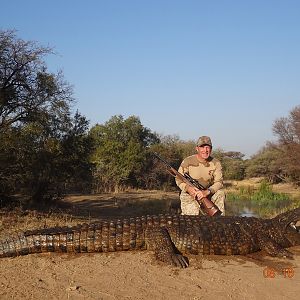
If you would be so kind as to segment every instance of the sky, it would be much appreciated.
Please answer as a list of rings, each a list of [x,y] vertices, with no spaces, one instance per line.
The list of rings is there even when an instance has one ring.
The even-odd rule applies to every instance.
[[[202,135],[209,135],[212,139],[214,147],[229,151],[238,151],[250,157],[256,153],[269,141],[276,141],[272,128],[274,121],[282,117],[288,117],[291,110],[300,104],[300,1],[294,0],[248,0],[231,1],[151,0],[53,0],[49,1],[33,0],[22,0],[8,1],[0,0],[1,8],[0,30],[15,29],[19,38],[38,42],[41,46],[51,46],[57,54],[45,58],[49,70],[54,73],[62,70],[66,81],[73,85],[76,102],[73,109],[77,110],[90,121],[90,126],[107,122],[112,116],[121,115],[125,118],[133,115],[139,117],[143,125],[158,134],[176,136],[183,140],[195,140]]]

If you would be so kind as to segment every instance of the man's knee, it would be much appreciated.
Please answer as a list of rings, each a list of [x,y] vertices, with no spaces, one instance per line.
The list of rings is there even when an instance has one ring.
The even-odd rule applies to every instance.
[[[224,191],[224,190],[220,189],[222,190],[218,190],[212,197],[212,202],[219,208],[222,213],[223,217],[225,214],[225,203],[226,195]]]
[[[195,200],[189,195],[185,193],[183,193],[180,195],[181,205],[181,214],[184,215],[199,215],[199,206]]]

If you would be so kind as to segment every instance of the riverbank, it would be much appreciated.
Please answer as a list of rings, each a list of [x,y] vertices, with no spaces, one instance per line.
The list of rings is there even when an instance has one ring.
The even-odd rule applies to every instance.
[[[234,215],[249,216],[268,218],[272,217],[287,210],[295,208],[300,206],[300,191],[299,187],[289,184],[270,184],[263,178],[251,178],[251,179],[240,181],[229,181],[225,182],[226,198],[226,210],[229,215]]]

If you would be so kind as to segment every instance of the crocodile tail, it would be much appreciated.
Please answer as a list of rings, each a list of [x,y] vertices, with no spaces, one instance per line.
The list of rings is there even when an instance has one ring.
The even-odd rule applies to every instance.
[[[145,225],[139,217],[135,219],[128,219],[113,221],[104,221],[92,224],[82,224],[71,227],[55,227],[28,231],[12,236],[7,239],[0,241],[0,257],[12,257],[34,253],[49,252],[62,252],[73,253],[96,252],[108,252],[141,249],[145,249],[145,241],[143,227]]]
[[[284,213],[280,214],[273,218],[273,220],[281,224],[285,227],[289,225],[292,222],[298,222],[296,221],[300,220],[300,207],[297,208],[293,210],[288,211]]]
[[[32,253],[28,245],[28,243],[26,238],[22,233],[21,235],[17,235],[0,241],[0,257],[14,257],[20,255],[25,255],[31,253]]]
[[[95,252],[95,231],[93,227],[91,231],[85,224],[83,226],[71,227],[72,228],[64,227],[58,227],[28,231],[11,236],[8,238],[0,241],[0,257],[13,257],[21,255],[25,255],[34,253],[51,252],[69,252],[73,253],[80,252]]]

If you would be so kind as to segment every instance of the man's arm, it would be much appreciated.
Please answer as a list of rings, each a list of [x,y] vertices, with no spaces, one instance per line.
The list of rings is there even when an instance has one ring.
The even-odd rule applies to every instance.
[[[213,163],[215,163],[216,167],[215,171],[213,177],[214,175],[214,182],[209,188],[209,189],[211,192],[213,194],[220,189],[223,188],[223,176],[221,163],[217,160]]]

